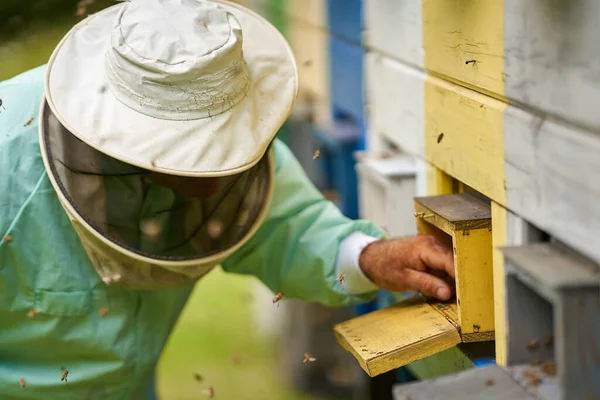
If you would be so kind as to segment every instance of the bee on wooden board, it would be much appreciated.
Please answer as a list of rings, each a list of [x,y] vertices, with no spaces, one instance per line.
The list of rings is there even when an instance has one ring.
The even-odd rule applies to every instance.
[[[282,292],[276,294],[272,301],[274,303],[272,304],[277,304],[277,307],[279,307],[279,303],[282,299],[284,295],[283,294]]]
[[[316,357],[315,359],[311,354],[307,353],[304,354],[303,364],[309,364],[307,363],[312,362],[316,361]]]
[[[539,347],[539,343],[538,339],[534,339],[529,342],[528,341],[527,347],[529,350],[533,350]]]

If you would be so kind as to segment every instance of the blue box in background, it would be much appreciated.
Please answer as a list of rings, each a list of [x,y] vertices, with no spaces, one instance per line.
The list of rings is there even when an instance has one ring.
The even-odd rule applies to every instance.
[[[357,177],[354,167],[355,162],[352,154],[357,150],[362,128],[359,124],[347,115],[339,116],[334,120],[332,131],[325,131],[315,126],[313,130],[313,135],[319,146],[321,165],[327,189],[335,191],[338,196],[338,206],[345,216],[354,219],[358,219],[358,202]]]
[[[327,5],[327,10],[329,29],[332,36],[336,36],[360,46],[362,30],[363,26],[362,21],[362,0],[328,0]]]

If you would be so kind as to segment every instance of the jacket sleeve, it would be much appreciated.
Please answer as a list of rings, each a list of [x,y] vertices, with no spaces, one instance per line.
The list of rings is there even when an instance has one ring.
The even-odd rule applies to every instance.
[[[366,302],[376,297],[375,291],[359,295],[353,295],[346,291],[343,283],[337,281],[336,266],[342,241],[353,233],[358,232],[375,238],[384,237],[384,233],[369,221],[347,219],[332,202],[327,201],[305,174],[301,166],[288,147],[282,142],[276,139],[274,143],[275,158],[276,162],[274,192],[270,208],[263,224],[252,238],[222,264],[222,268],[229,272],[253,275],[259,279],[275,293],[282,292],[286,298],[293,298],[330,306],[341,306]]]

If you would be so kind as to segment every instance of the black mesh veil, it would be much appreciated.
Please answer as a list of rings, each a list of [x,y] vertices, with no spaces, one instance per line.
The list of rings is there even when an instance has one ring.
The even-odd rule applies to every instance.
[[[110,157],[85,144],[67,130],[52,113],[46,103],[44,111],[42,144],[46,151],[49,168],[61,192],[80,217],[95,230],[119,246],[146,257],[158,260],[186,260],[201,259],[225,251],[238,243],[252,230],[268,205],[268,194],[272,183],[271,164],[268,151],[255,166],[244,172],[230,176],[222,177],[217,192],[209,197],[201,198],[189,197],[149,180],[149,172]]]

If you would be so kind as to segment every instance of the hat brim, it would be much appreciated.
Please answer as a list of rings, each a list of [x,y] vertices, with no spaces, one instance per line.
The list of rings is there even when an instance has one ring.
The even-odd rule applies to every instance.
[[[91,16],[74,27],[62,40],[53,53],[47,67],[45,86],[47,103],[61,123],[80,140],[109,156],[144,169],[175,175],[200,177],[229,175],[242,172],[252,167],[260,160],[291,111],[298,91],[298,72],[292,51],[280,32],[261,16],[234,3],[214,0],[223,8],[235,15],[243,28],[243,52],[250,74],[250,88],[246,96],[230,110],[213,117],[183,121],[154,118],[133,110],[118,100],[112,93],[106,80],[104,57],[110,43],[110,35],[113,23],[123,4],[116,5]]]

